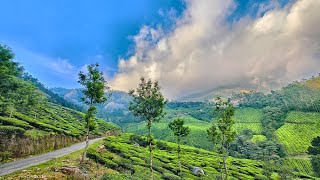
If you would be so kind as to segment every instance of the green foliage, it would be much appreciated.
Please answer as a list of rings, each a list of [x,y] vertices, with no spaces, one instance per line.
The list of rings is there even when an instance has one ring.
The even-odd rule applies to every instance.
[[[218,139],[220,139],[219,135],[220,135],[217,128],[215,124],[212,124],[207,131],[209,141],[213,143],[214,144],[216,143]]]
[[[267,140],[266,136],[262,135],[253,135],[252,139],[251,139],[253,143],[254,141],[254,143],[263,141]]]
[[[88,105],[92,106],[92,105],[97,103],[97,104],[106,102],[107,100],[104,93],[105,91],[110,89],[105,80],[103,76],[103,73],[98,69],[99,65],[100,64],[92,64],[87,66],[88,74],[84,74],[81,70],[79,73],[79,80],[78,82],[85,88],[81,91],[84,93],[83,101]]]
[[[316,155],[320,154],[320,136],[318,136],[314,138],[311,142],[311,146],[309,147],[308,148],[308,154],[315,155]]]
[[[55,93],[51,90],[46,87],[45,86],[45,85],[40,82],[39,81],[38,79],[33,77],[29,74],[28,73],[24,73],[22,77],[23,79],[24,80],[30,82],[35,86],[41,91],[47,95],[47,100],[52,103],[56,104],[69,108],[82,112],[84,112],[85,111],[83,106],[76,105],[66,100],[62,97]]]
[[[85,96],[81,99],[83,100],[85,104],[89,105],[89,108],[86,113],[85,117],[86,127],[87,129],[86,146],[83,157],[82,158],[82,162],[84,160],[89,142],[89,136],[90,132],[94,130],[97,126],[97,124],[95,120],[95,116],[97,112],[97,108],[93,105],[103,103],[107,101],[107,99],[105,96],[105,91],[110,89],[105,80],[103,76],[103,73],[98,69],[99,65],[97,64],[92,64],[87,66],[88,74],[84,74],[81,70],[78,75],[79,79],[78,83],[79,83],[84,87],[82,91],[84,95]]]
[[[0,135],[7,134],[5,135],[16,134],[23,134],[25,130],[25,129],[19,127],[11,126],[6,126],[0,125]]]
[[[159,122],[161,118],[165,117],[164,116],[164,112],[163,111],[164,107],[167,102],[160,91],[160,87],[157,81],[153,82],[152,82],[150,78],[147,82],[143,77],[141,77],[141,81],[138,88],[137,87],[136,91],[130,89],[129,94],[134,97],[133,98],[133,99],[130,103],[129,109],[134,115],[139,117],[143,120],[149,121],[147,125],[150,129],[152,121],[153,122]]]
[[[312,166],[316,176],[319,177],[320,177],[320,154],[312,156],[311,161]]]
[[[97,112],[96,107],[92,106],[90,106],[85,115],[85,117],[86,125],[89,130],[89,131],[93,131],[95,128],[96,130],[97,124],[95,120],[95,116],[96,112]]]
[[[175,119],[171,122],[169,123],[168,127],[172,130],[174,135],[180,140],[180,138],[187,136],[190,132],[190,128],[182,125],[184,125],[184,119],[180,118],[176,118],[178,119]]]
[[[0,163],[4,163],[9,160],[12,155],[12,153],[8,151],[3,151],[5,152],[0,152]]]
[[[319,135],[320,126],[320,122],[319,124],[298,124],[286,123],[281,127],[275,131],[275,137],[279,143],[283,144],[285,148],[287,153],[290,155],[296,155],[303,154],[307,153],[307,152],[312,140]]]
[[[275,130],[281,127],[284,123],[286,116],[286,115],[280,108],[276,107],[270,107],[268,106],[263,109],[262,125],[263,129],[263,134],[269,139],[271,139]]]
[[[162,150],[171,150],[167,143],[162,141],[156,141],[156,148]]]
[[[312,166],[315,173],[319,178],[320,176],[320,136],[318,136],[314,138],[311,143],[312,147],[311,145],[308,149],[308,154],[311,154],[312,155],[311,160]]]
[[[133,143],[137,143],[141,146],[145,147],[149,145],[149,143],[148,139],[143,136],[135,135],[137,134],[132,134],[130,137],[130,142]]]
[[[30,125],[28,125],[30,124],[24,121],[19,120],[15,118],[11,118],[3,117],[0,116],[0,124],[5,125],[9,125],[19,127],[26,129],[29,129],[34,128]]]
[[[235,108],[231,103],[227,101],[223,101],[219,96],[216,100],[215,107],[215,115],[216,113],[218,118],[217,122],[217,126],[221,134],[222,144],[222,146],[227,147],[228,144],[231,143],[235,136],[235,132],[232,127],[235,123],[235,122],[232,117],[234,116]]]
[[[117,137],[107,137],[104,144],[106,147],[107,151],[100,153],[96,150],[99,145],[89,148],[88,153],[92,159],[96,160],[118,172],[124,175],[127,174],[132,174],[126,179],[148,179],[148,159],[146,156],[149,150],[147,147],[135,146],[130,143],[131,134],[123,134]],[[181,154],[181,174],[183,179],[211,179],[219,174],[220,167],[217,154],[207,151],[188,146],[182,146],[182,150],[187,153]],[[155,179],[168,178],[166,179],[177,178],[177,174],[178,170],[176,166],[177,160],[177,156],[173,151],[177,145],[173,143],[167,142],[166,143],[170,149],[166,150],[154,149],[154,171]],[[262,176],[261,162],[242,159],[230,158],[227,162],[230,166],[230,175],[238,179],[254,179],[255,176]],[[207,176],[197,177],[192,174],[191,170],[194,166],[201,167],[205,171]],[[122,163],[123,159],[130,159],[131,168],[121,168],[120,164]],[[115,166],[110,163],[110,160],[119,165]]]
[[[217,122],[217,128],[213,127],[216,124],[212,124],[212,127],[207,130],[208,135],[209,139],[215,143],[219,143],[221,150],[222,157],[224,169],[224,174],[226,179],[228,179],[227,165],[226,161],[228,156],[228,151],[230,143],[234,140],[236,133],[233,128],[233,126],[235,122],[232,117],[234,116],[235,108],[229,101],[224,101],[219,97],[216,98],[215,107],[215,115],[216,113],[218,119]],[[221,178],[224,179],[224,178],[221,173]],[[218,129],[218,131],[215,130]]]
[[[180,175],[181,171],[180,154],[181,150],[180,146],[181,142],[181,138],[185,137],[186,136],[190,133],[190,128],[184,126],[184,119],[180,118],[176,118],[178,119],[175,119],[171,122],[170,122],[168,126],[172,131],[175,136],[176,136],[178,144],[178,148],[177,152],[178,152],[179,175]]]
[[[307,157],[294,157],[290,158],[285,158],[284,161],[285,164],[295,171],[300,172],[305,174],[314,175],[313,169],[311,164],[311,160]]]
[[[151,127],[153,122],[159,122],[164,116],[164,114],[163,109],[167,102],[160,91],[160,87],[157,81],[153,82],[152,82],[150,78],[147,82],[143,77],[141,77],[141,81],[138,88],[135,90],[130,90],[129,93],[133,98],[134,99],[130,102],[129,109],[134,115],[142,119],[147,121],[148,135],[149,141],[150,147],[149,145],[150,155],[150,178],[153,179],[152,150],[152,142]]]
[[[285,121],[287,123],[305,124],[313,124],[320,123],[320,113],[310,112],[303,112],[291,111],[293,112],[289,112]]]
[[[299,82],[296,81],[281,89],[276,91],[271,91],[271,93],[266,95],[261,92],[252,91],[248,93],[243,93],[235,94],[233,98],[240,100],[240,107],[248,107],[257,108],[261,109],[268,106],[273,107],[278,107],[285,111],[292,111],[315,112],[320,112],[320,81],[320,77],[313,78]]]
[[[229,151],[231,156],[236,157],[249,159],[262,160],[277,160],[285,156],[286,156],[285,150],[284,150],[283,146],[274,141],[265,139],[266,140],[254,142],[252,139],[253,138],[253,134],[251,130],[245,130],[241,132],[240,132],[236,138],[234,142],[231,143]]]
[[[181,116],[185,121],[185,125],[189,127],[191,131],[189,136],[185,137],[184,142],[189,145],[200,148],[211,150],[213,149],[212,143],[210,143],[208,139],[203,137],[207,137],[207,129],[210,127],[211,123],[193,118],[189,116]],[[240,132],[245,129],[251,129],[254,135],[261,135],[262,131],[261,123],[262,111],[250,108],[237,108],[235,111],[235,115],[233,119],[235,120],[235,124],[233,126],[236,131]],[[176,142],[174,135],[168,126],[168,124],[174,119],[168,119],[164,118],[160,123],[155,123],[151,129],[155,137],[155,138],[173,142]],[[143,122],[141,123],[131,123],[123,124],[125,131],[129,132],[133,132],[138,134],[143,135],[147,133],[147,129],[145,127],[147,123]],[[181,111],[179,109],[174,111],[174,115],[170,112],[166,111],[167,113],[166,117],[173,116],[178,116],[185,115],[185,110]],[[217,123],[217,119],[213,119],[213,123]],[[210,111],[213,112],[213,110]],[[253,115],[250,114],[253,113]]]

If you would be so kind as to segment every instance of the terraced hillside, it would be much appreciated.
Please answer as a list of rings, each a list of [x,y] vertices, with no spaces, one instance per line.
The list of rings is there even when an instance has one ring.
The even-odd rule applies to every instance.
[[[278,129],[275,133],[277,140],[285,146],[286,150],[289,155],[297,155],[306,154],[308,148],[311,144],[311,142],[315,137],[320,135],[320,113],[314,113],[294,112],[290,112],[287,117],[284,125]]]
[[[239,132],[245,129],[251,129],[256,136],[255,138],[259,140],[265,136],[261,135],[262,130],[261,123],[262,112],[260,110],[249,108],[238,108],[235,113],[235,121],[236,123],[234,127]],[[186,126],[190,127],[191,131],[190,135],[185,138],[185,144],[200,148],[211,150],[212,146],[207,139],[207,135],[206,131],[210,125],[210,123],[205,121],[198,120],[189,116],[184,116],[185,120]],[[175,142],[173,134],[168,127],[169,122],[173,119],[165,119],[158,123],[154,123],[151,130],[155,137],[155,138],[168,141]],[[133,132],[138,134],[143,135],[147,133],[146,122],[140,123],[131,123],[125,124],[124,128],[126,132]]]
[[[40,108],[37,113],[30,112],[22,114],[18,112],[13,112],[13,116],[11,118],[4,116],[0,116],[0,157],[1,162],[7,161],[11,158],[23,157],[29,155],[50,151],[64,147],[73,143],[79,142],[83,140],[83,136],[85,133],[85,129],[84,114],[74,110],[65,107],[50,103],[49,103],[44,107]],[[98,118],[98,128],[92,132],[92,136],[100,136],[109,130],[116,128],[116,127]]]
[[[105,139],[104,144],[106,150],[102,149],[99,143],[91,147],[88,152],[89,157],[99,163],[104,165],[109,169],[105,175],[105,179],[148,179],[149,177],[148,147],[138,146],[134,145],[130,138],[131,134],[123,134],[118,137],[109,137]],[[182,167],[182,175],[183,179],[216,179],[220,174],[220,170],[222,167],[219,162],[219,157],[216,153],[188,146],[182,146],[182,153],[181,157]],[[176,149],[177,145],[174,143],[160,141],[168,146],[166,148],[156,145],[153,152],[154,156],[153,160],[154,174],[154,179],[180,179],[177,175],[178,168],[177,163]],[[241,159],[229,157],[227,162],[228,164],[230,176],[237,179],[264,179],[267,177],[263,175],[263,164],[259,161],[245,159]],[[194,175],[190,170],[195,167],[200,167],[205,171],[205,175],[199,177]],[[307,179],[311,177],[297,173],[294,173],[301,179]],[[275,172],[272,177],[277,178],[277,173]],[[278,170],[282,169],[280,166]]]

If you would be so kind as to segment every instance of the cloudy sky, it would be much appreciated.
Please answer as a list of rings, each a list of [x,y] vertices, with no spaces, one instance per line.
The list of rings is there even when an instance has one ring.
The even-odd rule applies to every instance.
[[[137,86],[140,76],[145,76],[159,81],[166,96],[170,99],[196,92],[206,91],[219,87],[227,85],[265,89],[278,88],[292,81],[312,76],[320,72],[320,0],[162,0],[156,1],[142,0],[78,1],[77,5],[72,1],[43,1],[39,0],[25,1],[11,0],[3,2],[0,8],[0,16],[3,17],[0,26],[0,41],[10,45],[16,54],[16,59],[23,64],[28,72],[50,87],[55,87],[59,86],[71,88],[79,87],[77,83],[77,73],[90,63],[99,62],[112,89],[126,90]]]

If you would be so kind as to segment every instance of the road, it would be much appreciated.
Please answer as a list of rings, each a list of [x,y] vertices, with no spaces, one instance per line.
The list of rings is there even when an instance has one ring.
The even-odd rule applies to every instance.
[[[0,176],[3,176],[14,172],[20,170],[39,164],[43,163],[50,160],[54,158],[60,157],[71,153],[81,149],[85,148],[85,142],[81,142],[81,143],[74,144],[68,147],[50,152],[43,154],[35,156],[30,157],[28,158],[15,161],[3,164],[0,164]],[[93,139],[88,142],[91,144],[104,138],[96,138],[98,139]]]

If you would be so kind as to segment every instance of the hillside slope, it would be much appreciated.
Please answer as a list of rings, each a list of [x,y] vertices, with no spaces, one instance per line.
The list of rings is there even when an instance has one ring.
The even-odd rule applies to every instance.
[[[104,144],[105,149],[101,149],[100,145],[91,146],[88,152],[88,156],[97,162],[106,166],[109,170],[105,176],[105,179],[149,179],[148,148],[141,145],[136,147],[130,139],[131,134],[122,134],[121,136],[115,137],[109,137],[105,139]],[[219,155],[212,152],[188,146],[182,146],[181,163],[182,161],[182,175],[183,179],[217,179],[220,175],[220,171],[222,167],[219,162]],[[156,141],[156,146],[153,152],[154,156],[153,160],[154,174],[155,179],[179,179],[178,175],[177,159],[176,150],[177,144],[161,141],[162,142]],[[263,171],[264,166],[262,162],[258,161],[243,159],[229,157],[227,162],[228,164],[230,176],[236,179],[265,179]],[[191,170],[195,167],[199,167],[203,169],[206,174],[202,176],[195,176]],[[311,177],[297,173],[294,174],[301,179],[312,179]],[[275,172],[272,177],[275,178],[279,175]],[[276,171],[280,171],[283,167],[280,166]]]
[[[185,143],[192,146],[209,150],[211,150],[212,146],[207,139],[207,135],[206,131],[209,127],[211,123],[209,122],[199,120],[189,116],[179,116],[185,119],[186,126],[190,127],[191,131],[190,135],[185,138]],[[262,130],[261,123],[262,112],[260,110],[249,108],[238,108],[235,113],[235,120],[236,124],[234,126],[237,132],[240,132],[245,129],[251,129],[255,135],[261,135]],[[168,127],[168,125],[172,118],[168,118],[163,120],[158,123],[154,123],[151,130],[155,137],[155,138],[168,141],[175,142],[175,139],[172,132]],[[143,135],[147,133],[146,122],[142,122],[140,123],[128,123],[123,125],[126,132],[131,132]]]
[[[84,114],[80,112],[52,103],[49,103],[40,108],[36,115],[31,111],[23,114],[18,112],[14,112],[12,117],[10,118],[6,116],[0,115],[0,159],[2,163],[7,161],[11,158],[16,158],[23,157],[34,154],[37,154],[50,151],[64,147],[74,143],[79,142],[84,140],[83,135],[85,135],[85,127]],[[92,136],[100,136],[109,130],[115,129],[115,126],[97,118],[98,128],[92,132]]]

